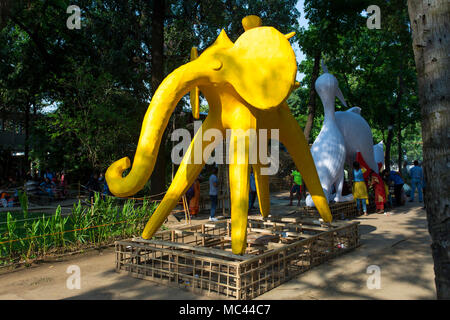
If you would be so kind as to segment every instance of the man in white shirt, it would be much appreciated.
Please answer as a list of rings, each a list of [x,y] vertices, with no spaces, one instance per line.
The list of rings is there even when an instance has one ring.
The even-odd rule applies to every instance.
[[[218,194],[217,190],[218,184],[218,177],[217,179],[218,168],[214,166],[213,173],[209,178],[209,183],[210,189],[209,193],[211,201],[211,208],[209,221],[217,221],[219,220],[215,217],[215,211],[217,206]]]

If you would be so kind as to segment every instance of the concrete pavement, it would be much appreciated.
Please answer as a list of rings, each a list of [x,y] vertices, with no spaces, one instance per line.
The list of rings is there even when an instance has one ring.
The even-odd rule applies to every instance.
[[[427,228],[426,213],[418,203],[409,203],[405,206],[394,210],[390,216],[375,214],[355,219],[360,222],[361,246],[353,251],[314,268],[257,298],[258,299],[435,299],[434,274],[430,246],[431,242]],[[185,299],[208,299],[181,289],[168,287],[114,272],[115,257],[113,247],[102,251],[96,251],[51,262],[46,262],[36,266],[0,275],[0,299]],[[66,271],[71,264],[79,266],[81,273],[81,289],[67,289],[66,282],[70,275]],[[366,282],[373,274],[366,273],[369,266],[378,266],[380,271],[380,289],[369,289]],[[273,199],[274,210],[290,210],[294,207],[288,207],[284,194]]]

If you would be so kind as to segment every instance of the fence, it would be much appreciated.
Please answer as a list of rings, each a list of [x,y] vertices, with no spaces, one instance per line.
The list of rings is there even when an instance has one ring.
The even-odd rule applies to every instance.
[[[339,221],[326,226],[317,220],[305,218],[282,218],[270,217],[266,220],[256,219],[248,219],[248,246],[245,255],[234,255],[231,251],[231,224],[229,220],[210,223],[157,233],[153,239],[147,240],[140,238],[116,242],[116,272],[126,272],[132,276],[186,289],[195,293],[235,299],[252,299],[270,290],[297,275],[329,259],[353,249],[359,245],[358,223]]]

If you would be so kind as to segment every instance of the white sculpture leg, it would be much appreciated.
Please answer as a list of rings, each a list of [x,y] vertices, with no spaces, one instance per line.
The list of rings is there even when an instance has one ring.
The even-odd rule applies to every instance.
[[[342,192],[344,180],[344,173],[342,170],[342,172],[338,178],[338,179],[335,184],[336,193],[334,199],[335,202],[342,202]]]
[[[315,207],[315,205],[312,199],[311,195],[308,195],[305,200],[305,202],[306,206],[311,207]],[[323,187],[324,194],[327,199],[327,200],[329,203],[332,199],[330,191],[324,188]]]

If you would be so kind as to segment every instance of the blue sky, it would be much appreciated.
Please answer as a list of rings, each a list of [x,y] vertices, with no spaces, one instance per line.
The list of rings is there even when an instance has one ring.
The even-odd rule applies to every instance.
[[[299,23],[301,27],[307,27],[308,25],[308,21],[304,16],[304,10],[303,12],[304,4],[304,0],[299,0],[297,3],[296,7],[299,12],[300,12],[300,16]],[[303,53],[299,48],[297,43],[294,43],[293,46],[296,56],[297,62],[298,63],[305,59],[305,55]],[[297,81],[303,80],[304,74],[298,71],[297,74]]]

